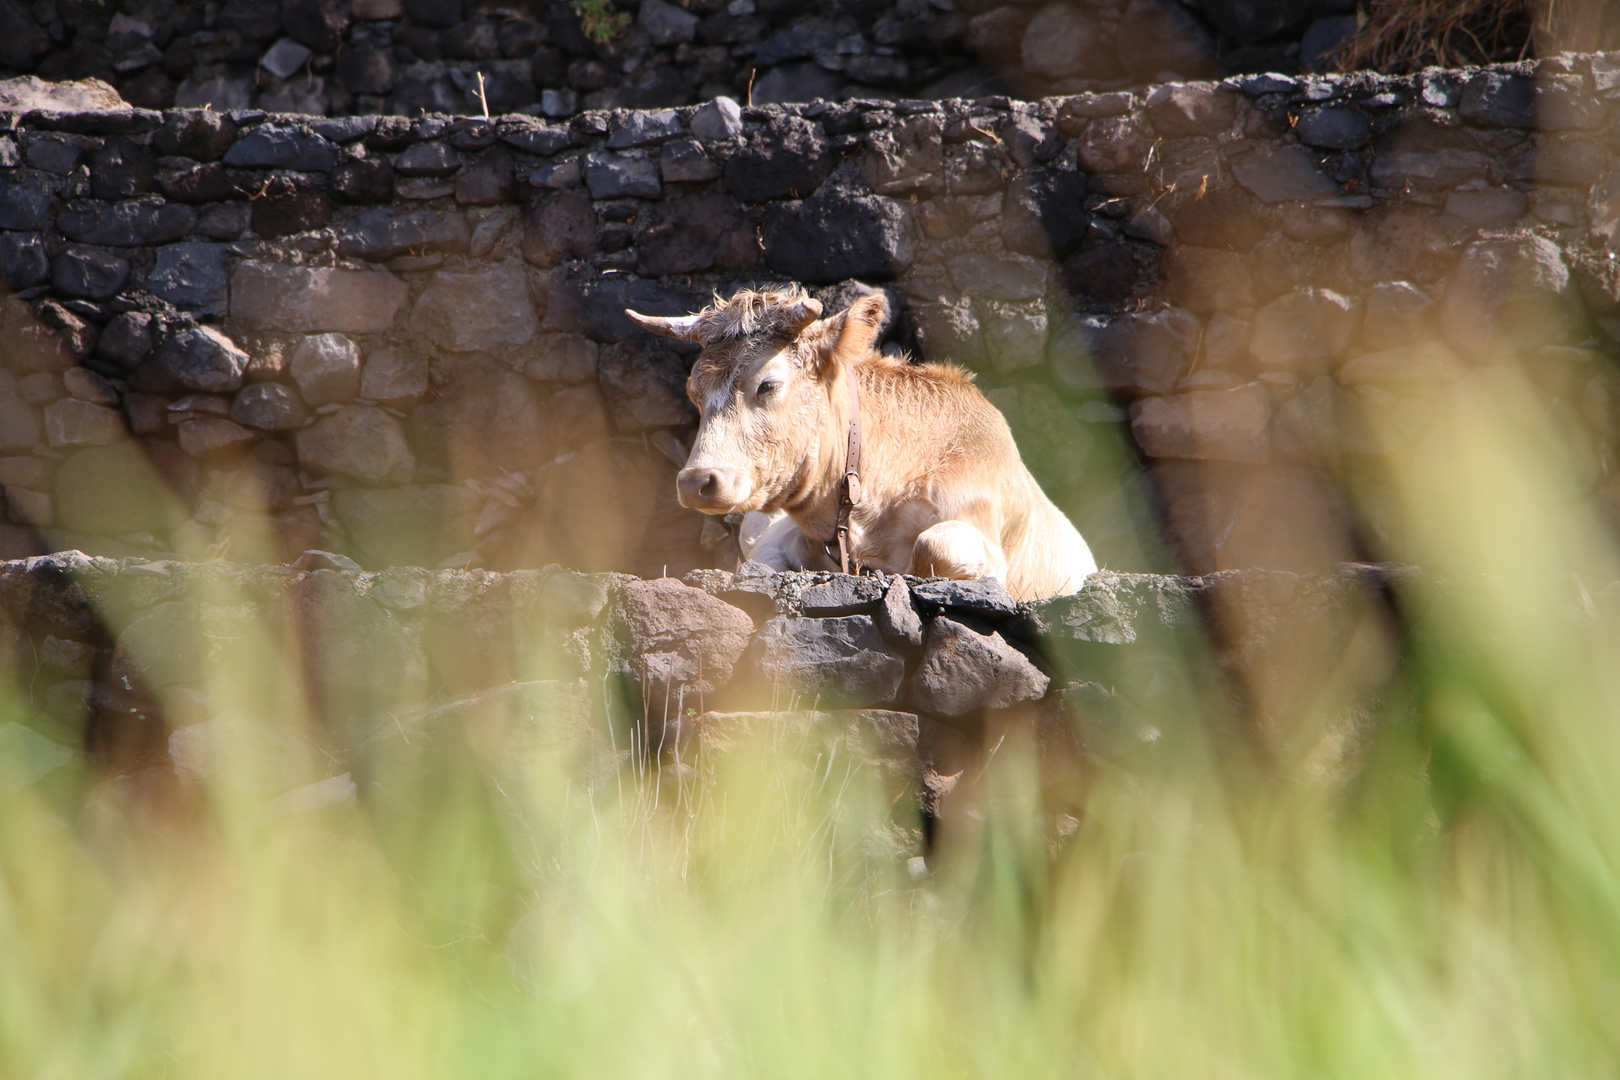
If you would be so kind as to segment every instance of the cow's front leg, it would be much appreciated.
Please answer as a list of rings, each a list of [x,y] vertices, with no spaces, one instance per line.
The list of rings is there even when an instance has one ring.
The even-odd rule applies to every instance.
[[[910,573],[920,577],[939,577],[963,580],[988,577],[1006,580],[1008,566],[1006,557],[1001,548],[971,524],[957,520],[947,520],[933,525],[919,534],[914,546]]]

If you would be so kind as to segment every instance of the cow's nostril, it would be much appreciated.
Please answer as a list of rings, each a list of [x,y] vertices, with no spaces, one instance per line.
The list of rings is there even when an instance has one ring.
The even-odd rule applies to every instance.
[[[700,497],[708,498],[713,498],[716,493],[717,481],[716,475],[710,472],[704,480],[699,490]]]

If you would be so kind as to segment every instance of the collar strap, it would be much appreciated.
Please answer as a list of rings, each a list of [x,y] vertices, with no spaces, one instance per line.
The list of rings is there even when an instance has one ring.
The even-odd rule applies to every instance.
[[[849,540],[849,522],[852,508],[860,502],[862,494],[859,471],[861,446],[860,407],[856,377],[853,369],[846,369],[850,406],[850,414],[845,469],[840,486],[840,494],[834,537],[823,544],[829,558],[837,559],[842,573],[851,573],[851,556]]]

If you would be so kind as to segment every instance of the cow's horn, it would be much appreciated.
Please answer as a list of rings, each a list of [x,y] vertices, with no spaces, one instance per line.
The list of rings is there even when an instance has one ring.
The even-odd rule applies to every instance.
[[[786,319],[786,327],[791,335],[796,335],[820,317],[823,310],[823,306],[820,301],[813,298],[806,298],[796,303],[789,309]]]
[[[701,317],[697,315],[691,315],[679,317],[664,317],[643,315],[627,308],[624,313],[638,325],[654,334],[671,338],[690,341],[698,341],[697,334]]]

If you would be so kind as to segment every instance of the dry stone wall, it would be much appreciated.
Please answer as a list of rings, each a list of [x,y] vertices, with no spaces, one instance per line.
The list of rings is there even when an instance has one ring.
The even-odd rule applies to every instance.
[[[1207,640],[1219,642],[1223,667],[1249,675],[1300,657],[1302,639],[1337,649],[1381,609],[1390,573],[1368,566],[1316,576],[1250,570],[1197,579],[1104,574],[1072,598],[1018,605],[993,583],[801,574],[699,572],[682,581],[560,571],[358,571],[332,555],[309,557],[299,567],[114,560],[69,553],[0,564],[0,661],[17,690],[29,737],[7,736],[18,770],[68,759],[62,747],[83,747],[119,775],[118,796],[136,804],[192,780],[256,785],[262,795],[300,806],[351,798],[384,761],[471,746],[499,766],[519,768],[532,752],[576,754],[586,777],[611,777],[616,766],[692,763],[752,736],[834,743],[908,787],[924,810],[936,811],[980,753],[1015,726],[1036,736],[1049,797],[1083,803],[1085,777],[1098,766],[1135,769],[1218,737],[1225,717],[1241,745],[1255,736],[1251,717],[1322,705],[1320,686],[1298,687],[1290,700],[1255,692],[1244,702],[1197,674]],[[1371,665],[1328,731],[1294,723],[1291,738],[1319,739],[1341,750],[1313,758],[1314,777],[1353,763],[1392,667]],[[267,675],[308,708],[274,708],[242,688]]]
[[[1505,348],[1528,366],[1556,409],[1595,441],[1588,490],[1607,499],[1620,299],[1612,252],[1620,203],[1613,140],[1620,60],[1602,55],[1402,78],[1256,76],[1020,103],[998,98],[741,107],[728,99],[664,111],[586,111],[570,119],[283,115],[251,110],[40,109],[0,116],[0,270],[14,292],[3,306],[0,465],[12,553],[71,548],[114,556],[212,550],[242,561],[283,561],[307,549],[341,550],[365,565],[532,567],[549,563],[654,576],[737,562],[730,529],[675,506],[672,479],[697,419],[681,388],[692,353],[635,330],[621,309],[680,314],[744,283],[802,281],[832,306],[877,287],[893,301],[886,345],[969,366],[1012,424],[1033,470],[1111,566],[1147,566],[1161,521],[1182,566],[1323,569],[1396,535],[1399,520],[1347,512],[1339,482],[1381,452],[1364,423],[1369,409],[1420,429],[1434,392]]]
[[[726,94],[765,103],[883,97],[943,98],[1004,91],[1035,98],[1235,72],[1329,70],[1331,52],[1358,27],[1353,0],[1083,0],[1036,3],[977,0],[835,0],[809,8],[780,0],[642,0],[607,4],[589,21],[566,0],[227,0],[223,2],[0,0],[0,76],[28,72],[50,79],[103,78],[138,107],[252,108],[319,115],[452,113],[525,111],[558,119],[589,109],[679,107]],[[1601,18],[1579,47],[1599,48],[1620,26]]]

